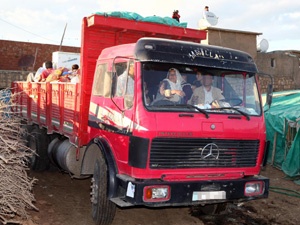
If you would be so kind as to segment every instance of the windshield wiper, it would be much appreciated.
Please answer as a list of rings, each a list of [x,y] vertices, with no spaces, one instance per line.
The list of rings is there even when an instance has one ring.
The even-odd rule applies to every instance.
[[[180,108],[185,107],[189,109],[195,109],[199,112],[203,113],[207,119],[208,117],[209,119],[209,115],[206,111],[195,106],[190,104],[179,104],[173,103],[171,104],[167,104],[153,105],[150,107],[166,108],[164,107],[171,108]]]
[[[224,110],[225,109],[234,110],[238,112],[242,115],[246,117],[249,122],[250,118],[249,113],[248,115],[245,111],[244,113],[243,111],[233,107],[222,107],[220,108],[212,108],[208,110]]]
[[[195,109],[200,112],[204,114],[205,114],[206,118],[209,118],[209,114],[203,109],[199,108],[196,106],[189,104],[181,104],[181,106],[186,106],[186,107]]]

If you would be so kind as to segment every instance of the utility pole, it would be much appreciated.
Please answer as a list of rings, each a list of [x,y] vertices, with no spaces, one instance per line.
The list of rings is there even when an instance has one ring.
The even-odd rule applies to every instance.
[[[67,23],[66,23],[63,34],[61,40],[60,44],[59,51],[61,51],[61,49],[64,37],[67,26]]]

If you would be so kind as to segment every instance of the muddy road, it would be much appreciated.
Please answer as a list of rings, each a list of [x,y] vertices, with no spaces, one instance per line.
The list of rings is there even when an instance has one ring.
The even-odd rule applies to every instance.
[[[122,209],[118,208],[114,221],[112,225],[201,225],[205,224],[212,225],[262,225],[267,225],[272,224],[277,225],[296,225],[300,224],[300,199],[292,195],[291,192],[284,191],[284,194],[271,191],[268,199],[257,200],[245,203],[241,205],[230,205],[227,215],[213,216],[202,216],[196,208],[185,207],[169,208],[158,208],[152,209],[140,207]],[[27,223],[31,225],[35,224],[44,225],[92,225],[94,224],[91,218],[89,192],[90,194],[90,179],[82,180],[71,179],[69,175],[60,173],[56,171],[38,173],[30,171],[30,175],[38,179],[37,183],[34,187],[34,192],[36,199],[35,205],[39,208],[39,212],[30,211],[31,220]],[[278,188],[283,188],[295,191],[300,192],[300,185],[295,184],[292,180],[289,179],[280,171],[268,165],[262,174],[270,178],[270,186]]]

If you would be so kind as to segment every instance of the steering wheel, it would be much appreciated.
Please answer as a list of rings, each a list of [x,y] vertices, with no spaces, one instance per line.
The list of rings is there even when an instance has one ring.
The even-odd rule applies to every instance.
[[[168,100],[162,99],[163,100],[154,101],[149,105],[153,106],[168,105],[173,105],[176,103]]]
[[[227,98],[224,100],[222,100],[230,103],[230,105],[235,106],[241,105],[240,104],[244,101],[242,99],[238,98]]]

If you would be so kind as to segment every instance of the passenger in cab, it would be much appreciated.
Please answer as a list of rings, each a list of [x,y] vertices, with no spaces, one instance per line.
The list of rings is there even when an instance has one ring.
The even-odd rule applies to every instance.
[[[167,74],[167,76],[160,84],[158,92],[156,97],[156,101],[164,100],[168,100],[177,103],[183,103],[185,94],[183,90],[181,85],[182,81],[182,78],[180,73],[177,69],[173,68],[170,68]]]
[[[188,101],[191,97],[193,93],[192,87],[190,83],[187,80],[187,75],[182,75],[181,78],[182,76],[181,87],[182,85],[182,90],[183,90],[185,94],[184,99],[184,103],[187,103]]]
[[[200,105],[210,104],[215,100],[223,100],[224,98],[223,94],[222,96],[222,91],[218,88],[212,86],[213,80],[213,74],[212,74],[208,72],[204,72],[202,76],[202,86],[199,87],[195,89],[191,98],[189,101],[190,104],[196,105]]]
[[[143,82],[143,86],[144,96],[144,101],[147,106],[150,105],[151,101],[150,97],[149,96],[149,91],[147,85],[147,83],[145,82]]]
[[[202,79],[202,72],[199,70],[197,70],[196,75],[196,80],[193,81],[192,85],[192,89],[193,91],[197,88],[201,86],[202,86],[202,81],[201,83]]]
[[[116,96],[124,96],[125,94],[129,95],[133,95],[134,93],[134,63],[132,60],[129,64],[129,68],[128,70],[126,69],[118,78],[117,83]],[[125,92],[126,89],[126,94]]]

